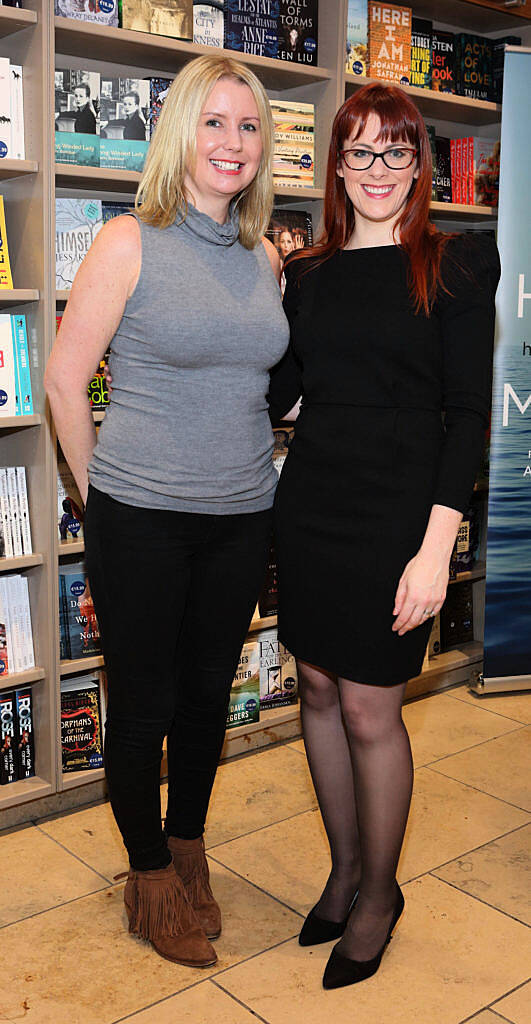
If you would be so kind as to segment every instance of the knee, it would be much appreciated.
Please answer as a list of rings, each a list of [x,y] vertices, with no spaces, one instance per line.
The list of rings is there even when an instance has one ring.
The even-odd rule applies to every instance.
[[[402,727],[400,715],[396,719],[379,714],[376,709],[365,706],[361,699],[360,701],[349,701],[347,705],[342,705],[342,713],[345,726],[350,738],[357,744],[373,744],[389,738],[395,728]]]
[[[299,668],[299,692],[302,708],[306,708],[316,711],[325,711],[338,706],[339,698],[337,683],[332,679],[322,674],[312,675]]]

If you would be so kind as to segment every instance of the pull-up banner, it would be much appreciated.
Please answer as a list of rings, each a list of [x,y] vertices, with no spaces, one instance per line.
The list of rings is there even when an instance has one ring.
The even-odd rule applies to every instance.
[[[501,145],[498,240],[502,266],[502,274],[497,297],[497,342],[495,351],[488,514],[484,678],[485,689],[531,688],[531,120],[525,113],[526,97],[531,96],[531,49],[507,47],[505,58]]]

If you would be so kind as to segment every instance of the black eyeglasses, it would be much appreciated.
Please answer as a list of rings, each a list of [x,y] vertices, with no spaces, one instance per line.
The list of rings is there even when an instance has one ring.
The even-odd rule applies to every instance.
[[[350,149],[340,151],[340,155],[350,169],[363,171],[369,169],[377,158],[381,158],[386,167],[392,170],[398,170],[407,169],[413,162],[418,152],[418,148],[396,146],[380,152],[374,152],[361,146]]]

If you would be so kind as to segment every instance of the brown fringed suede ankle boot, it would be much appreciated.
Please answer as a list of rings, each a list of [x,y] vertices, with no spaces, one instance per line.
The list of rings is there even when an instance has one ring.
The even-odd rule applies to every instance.
[[[182,879],[186,893],[191,904],[207,937],[212,940],[218,938],[221,932],[221,912],[210,887],[208,863],[206,859],[203,836],[193,840],[185,840],[170,836],[167,841],[177,875]]]
[[[129,920],[129,931],[149,940],[158,954],[165,959],[190,967],[206,967],[216,963],[217,957],[214,949],[208,940],[186,895],[183,885],[171,863],[168,867],[159,870],[141,871],[130,870],[124,892],[124,901]]]

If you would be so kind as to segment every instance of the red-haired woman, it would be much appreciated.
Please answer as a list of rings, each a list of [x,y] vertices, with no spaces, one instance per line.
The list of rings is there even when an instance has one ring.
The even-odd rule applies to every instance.
[[[280,590],[279,634],[298,659],[304,741],[331,849],[332,869],[322,895],[303,926],[300,941],[303,946],[342,937],[330,956],[323,981],[326,988],[355,983],[375,973],[405,902],[395,877],[409,809],[413,776],[409,739],[400,714],[407,679],[419,675],[432,621],[445,599],[451,550],[472,490],[489,413],[495,291],[499,275],[498,251],[489,235],[444,236],[428,221],[433,167],[425,125],[415,106],[398,87],[375,84],[364,87],[343,104],[334,121],[328,163],[323,235],[316,246],[288,259],[285,307],[291,326],[291,349],[272,375],[270,398],[273,417],[283,418],[302,394],[295,434],[276,495],[276,519]]]

